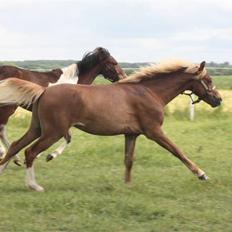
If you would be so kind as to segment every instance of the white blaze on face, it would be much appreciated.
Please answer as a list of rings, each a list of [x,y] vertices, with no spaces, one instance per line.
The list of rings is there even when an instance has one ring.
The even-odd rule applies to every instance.
[[[63,73],[60,77],[58,81],[55,83],[50,83],[49,86],[60,84],[64,83],[77,84],[78,78],[78,73],[79,75],[78,68],[78,67],[76,63],[75,63],[73,64],[72,64],[68,66],[61,69]]]

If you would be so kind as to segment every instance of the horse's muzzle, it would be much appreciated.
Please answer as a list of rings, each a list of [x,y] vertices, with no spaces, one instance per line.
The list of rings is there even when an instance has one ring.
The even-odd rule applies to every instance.
[[[219,97],[215,98],[213,98],[211,104],[212,107],[214,108],[220,105],[221,105],[222,99],[221,97],[217,98]]]

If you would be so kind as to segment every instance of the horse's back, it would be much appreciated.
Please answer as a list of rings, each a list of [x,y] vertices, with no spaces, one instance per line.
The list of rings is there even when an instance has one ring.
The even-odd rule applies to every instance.
[[[3,80],[11,77],[15,77],[19,78],[21,76],[21,72],[20,71],[17,67],[11,66],[7,66],[3,65],[5,66],[0,66],[0,80]]]

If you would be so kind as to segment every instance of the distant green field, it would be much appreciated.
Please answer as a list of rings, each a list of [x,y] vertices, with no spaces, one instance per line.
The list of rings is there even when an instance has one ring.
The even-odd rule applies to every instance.
[[[213,81],[216,87],[219,89],[232,90],[232,76],[215,76],[214,78],[213,76]]]
[[[106,137],[94,136],[76,130],[72,131],[72,142],[63,155],[48,163],[44,162],[48,151],[36,161],[36,170],[38,182],[46,188],[44,193],[31,192],[24,187],[24,169],[11,164],[0,178],[0,232],[7,232],[24,231],[39,232],[43,231],[52,232],[168,232],[176,231],[185,232],[230,232],[232,227],[232,183],[231,168],[232,164],[231,147],[231,136],[232,126],[231,113],[221,113],[219,118],[216,114],[209,117],[202,112],[194,123],[176,115],[168,116],[163,127],[169,136],[188,157],[195,162],[204,170],[210,178],[208,182],[202,182],[192,175],[182,163],[160,147],[142,136],[138,140],[136,148],[136,158],[133,170],[133,183],[128,186],[123,183],[124,168],[123,163],[123,136]],[[12,118],[8,127],[9,137],[13,140],[20,137],[25,131],[29,121],[29,116]]]

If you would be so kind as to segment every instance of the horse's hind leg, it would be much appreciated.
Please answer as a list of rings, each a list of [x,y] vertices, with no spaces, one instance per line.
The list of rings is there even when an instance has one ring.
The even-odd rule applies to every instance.
[[[41,135],[41,131],[37,120],[32,119],[32,122],[30,128],[25,134],[24,136],[23,136],[18,140],[12,143],[6,155],[0,162],[0,175],[6,167],[11,158],[16,155],[19,151]]]
[[[0,107],[0,139],[7,150],[9,149],[10,145],[10,143],[7,137],[6,129],[6,125],[10,116],[14,113],[17,108],[17,106],[2,106],[4,107]],[[2,147],[0,147],[0,159],[2,159],[5,153],[5,149]],[[20,156],[16,155],[14,160],[15,164],[20,165],[19,157]]]
[[[195,164],[182,153],[168,138],[163,132],[160,127],[156,128],[152,129],[154,130],[149,130],[146,134],[146,136],[150,139],[154,140],[156,142],[161,146],[169,151],[176,157],[184,163],[192,172],[195,175],[201,180],[207,180],[208,178],[204,172]]]
[[[5,126],[4,124],[0,124],[0,137],[1,141],[4,146],[0,146],[0,158],[2,159],[4,155],[6,150],[5,151],[5,146],[8,150],[10,145],[10,144],[7,138],[5,130]]]
[[[10,143],[7,137],[6,131],[5,129],[5,125],[0,125],[0,137],[2,142],[8,151],[10,147]],[[14,157],[14,163],[19,166],[21,166],[19,156],[16,154]],[[1,157],[0,155],[0,159],[2,159],[5,153],[5,149],[2,147],[0,150],[2,149],[3,151]]]
[[[53,152],[47,155],[47,159],[46,157],[47,162],[53,159],[62,154],[67,145],[71,142],[71,136],[69,132],[64,136],[65,141]]]
[[[44,190],[42,186],[38,185],[35,178],[35,174],[33,164],[33,162],[37,155],[42,152],[48,148],[62,137],[62,135],[50,134],[48,136],[48,134],[45,136],[40,137],[38,141],[37,141],[25,151],[26,168],[26,185],[31,189],[36,191],[40,191],[40,192]]]

